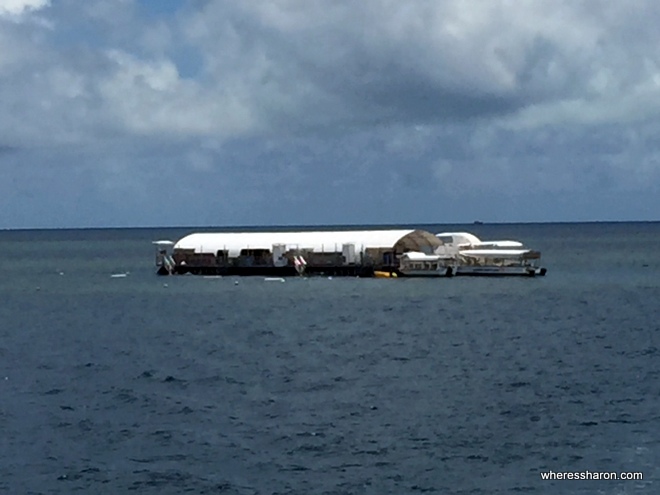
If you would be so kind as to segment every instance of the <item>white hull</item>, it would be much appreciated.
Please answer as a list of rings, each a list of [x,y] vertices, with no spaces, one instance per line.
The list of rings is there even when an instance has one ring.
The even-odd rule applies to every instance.
[[[403,270],[399,270],[402,276],[409,277],[453,277],[456,273],[456,269],[452,267],[442,267],[436,270],[411,269]]]
[[[538,267],[526,266],[458,266],[456,274],[458,276],[544,276],[547,269]]]
[[[399,273],[404,276],[409,277],[452,277],[455,273],[454,261],[442,255],[435,254],[431,255],[420,252],[407,252],[402,255],[400,260]]]

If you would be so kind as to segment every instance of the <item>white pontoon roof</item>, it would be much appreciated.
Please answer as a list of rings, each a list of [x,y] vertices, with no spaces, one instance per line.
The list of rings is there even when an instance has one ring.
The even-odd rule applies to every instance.
[[[420,252],[412,252],[412,251],[404,254],[402,257],[407,259],[411,261],[437,261],[444,258],[438,255],[430,255]]]
[[[486,258],[516,258],[528,253],[532,253],[533,251],[526,249],[495,249],[491,250],[481,249],[470,249],[468,250],[461,250],[460,254],[464,256]]]
[[[518,241],[506,240],[497,240],[483,241],[473,234],[466,232],[445,232],[436,234],[437,237],[444,241],[445,239],[450,238],[452,239],[452,243],[461,246],[468,246],[486,248],[520,248],[524,245]]]
[[[368,248],[393,248],[398,244],[406,251],[432,251],[443,243],[431,233],[421,230],[367,230],[365,231],[325,231],[295,232],[254,232],[232,233],[197,233],[191,234],[181,239],[175,244],[174,249],[194,250],[195,253],[210,253],[215,254],[219,251],[228,251],[228,257],[237,257],[243,249],[259,250],[272,250],[274,245],[285,245],[286,250],[294,249],[309,250],[316,252],[341,252],[344,244],[354,244],[356,251],[361,251]]]
[[[499,240],[495,241],[482,241],[472,245],[482,248],[519,248],[523,246],[522,242],[507,240]]]
[[[455,244],[477,244],[481,242],[479,238],[473,234],[466,232],[442,232],[435,235],[447,244],[446,239],[450,238],[452,240],[448,243]]]

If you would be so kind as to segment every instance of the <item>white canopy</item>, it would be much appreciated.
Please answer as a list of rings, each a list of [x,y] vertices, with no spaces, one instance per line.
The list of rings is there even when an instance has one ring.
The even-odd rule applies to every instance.
[[[467,250],[461,250],[460,253],[461,255],[470,257],[491,258],[516,258],[528,253],[530,253],[533,251],[526,249],[495,249],[491,250],[481,249],[471,249]]]
[[[473,234],[466,232],[445,232],[436,234],[437,237],[442,240],[442,242],[446,244],[457,245],[471,245],[478,244],[482,241],[478,237]]]
[[[485,249],[490,248],[520,248],[524,245],[521,242],[508,240],[498,240],[496,241],[482,241],[478,243],[472,245],[472,246]]]
[[[424,253],[420,252],[406,252],[402,257],[402,259],[406,259],[412,261],[437,261],[444,258],[438,255],[428,255]]]
[[[460,247],[473,247],[486,249],[491,248],[520,248],[524,246],[521,242],[509,240],[497,240],[483,241],[473,234],[466,232],[442,232],[435,235],[439,238],[446,244],[458,245]]]
[[[431,254],[442,242],[431,233],[421,230],[368,230],[364,231],[321,231],[299,232],[253,232],[231,233],[197,233],[191,234],[179,240],[174,246],[174,250],[192,250],[196,253],[210,253],[215,255],[219,251],[228,251],[228,257],[238,257],[243,249],[258,250],[272,250],[274,245],[284,245],[287,250],[293,249],[308,250],[315,252],[342,252],[342,246],[346,244],[353,244],[358,252],[368,248],[381,248],[392,249],[399,248],[400,252],[411,251],[427,251]]]

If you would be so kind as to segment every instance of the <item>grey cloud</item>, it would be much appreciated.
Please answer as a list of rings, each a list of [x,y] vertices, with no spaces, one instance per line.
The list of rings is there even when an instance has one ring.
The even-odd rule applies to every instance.
[[[660,151],[657,144],[660,61],[656,23],[660,9],[653,1],[621,6],[608,2],[484,2],[307,1],[189,2],[174,15],[147,16],[138,3],[89,0],[81,10],[79,2],[63,0],[38,13],[46,22],[0,23],[0,167],[11,173],[4,187],[0,226],[75,225],[370,223],[637,218],[649,219],[654,211],[660,178]]]
[[[275,2],[257,1],[248,3],[214,2],[192,16],[188,38],[204,52],[208,67],[218,84],[233,83],[224,76],[239,70],[240,84],[249,87],[255,113],[280,125],[285,120],[298,127],[318,124],[371,126],[386,122],[444,123],[476,117],[494,117],[509,114],[527,106],[616,95],[622,88],[634,86],[652,77],[647,61],[656,59],[657,31],[647,21],[633,43],[620,43],[637,20],[636,15],[608,3],[592,3],[588,7],[576,2],[495,3],[424,2],[408,3],[369,0],[362,2]],[[648,17],[658,17],[659,9],[652,3],[646,3]]]
[[[638,102],[658,100],[652,82],[660,73],[660,58],[655,54],[660,35],[648,19],[659,17],[660,8],[649,2],[644,18],[606,2],[588,8],[579,2],[541,2],[513,4],[504,2],[427,2],[405,3],[380,0],[325,2],[314,0],[303,2],[265,1],[191,3],[167,23],[161,19],[146,28],[132,1],[110,8],[111,2],[95,0],[76,12],[76,3],[68,2],[49,8],[55,27],[34,38],[25,26],[11,36],[31,53],[23,59],[23,71],[5,81],[29,93],[59,98],[40,109],[40,101],[28,96],[17,100],[27,118],[50,112],[54,120],[69,112],[69,122],[58,122],[57,130],[84,119],[87,124],[116,127],[119,132],[155,134],[166,132],[231,138],[242,135],[330,132],[404,124],[449,125],[471,119],[489,120],[521,117],[516,125],[526,127],[582,118],[617,99],[620,109],[597,119],[636,118],[640,111],[649,112],[649,107]],[[77,86],[83,88],[74,99],[70,91]],[[88,127],[80,125],[76,131],[84,135]],[[630,102],[621,103],[624,93]]]

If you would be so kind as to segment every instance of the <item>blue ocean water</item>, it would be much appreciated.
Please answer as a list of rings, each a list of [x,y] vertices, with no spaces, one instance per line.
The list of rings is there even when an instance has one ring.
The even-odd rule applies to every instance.
[[[660,249],[660,223],[602,223],[598,224],[453,225],[419,226],[433,232],[470,230],[484,239],[516,238],[541,251],[549,274],[544,278],[363,279],[292,278],[283,283],[253,278],[156,277],[152,240],[176,239],[196,229],[143,229],[0,232],[0,434],[0,494],[126,493],[319,494],[509,494],[613,494],[658,493],[660,472]],[[643,472],[639,481],[541,480],[542,471],[561,472]],[[110,275],[129,272],[123,279]]]

